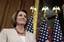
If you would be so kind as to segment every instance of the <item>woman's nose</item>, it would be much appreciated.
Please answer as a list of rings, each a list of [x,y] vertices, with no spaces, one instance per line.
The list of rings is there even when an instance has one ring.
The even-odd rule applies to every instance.
[[[22,18],[25,18],[23,15]]]

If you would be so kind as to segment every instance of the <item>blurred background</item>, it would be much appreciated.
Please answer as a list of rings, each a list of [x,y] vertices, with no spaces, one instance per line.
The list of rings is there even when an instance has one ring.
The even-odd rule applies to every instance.
[[[33,1],[35,0],[0,0],[0,27],[3,27],[1,28],[6,27],[13,27],[12,24],[12,16],[16,10],[17,11],[19,9],[23,9],[27,11],[28,12],[28,16],[31,15],[30,6],[33,6],[35,2]]]
[[[30,9],[30,7],[35,5],[35,0],[0,0],[0,31],[2,28],[10,28],[14,26],[12,25],[13,22],[12,22],[12,16],[16,10],[23,9],[26,10],[29,13],[27,14],[29,18],[29,16],[33,15],[32,12]],[[48,6],[49,8],[52,9],[54,6],[59,6],[60,7],[61,11],[58,13],[59,14],[60,22],[62,28],[61,28],[63,32],[64,35],[64,0],[39,0],[39,6],[38,6],[39,8],[38,8],[38,18],[39,20],[38,20],[38,24],[40,22],[40,19],[42,17],[42,11],[41,10],[43,6]],[[53,27],[52,25],[53,25],[53,22],[51,20],[53,20],[54,16],[50,15],[51,14],[51,10],[48,12],[48,15],[50,22],[52,22],[52,23],[49,24]],[[52,25],[51,25],[52,24]],[[39,25],[38,26],[39,26]]]

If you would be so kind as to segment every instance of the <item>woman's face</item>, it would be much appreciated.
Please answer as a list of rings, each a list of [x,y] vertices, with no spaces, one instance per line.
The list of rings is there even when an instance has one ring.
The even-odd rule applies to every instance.
[[[27,20],[26,15],[26,13],[22,11],[20,11],[17,16],[16,20],[17,24],[25,25]]]

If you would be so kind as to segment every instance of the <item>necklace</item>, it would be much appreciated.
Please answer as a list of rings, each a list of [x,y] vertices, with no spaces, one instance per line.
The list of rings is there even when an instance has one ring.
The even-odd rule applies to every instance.
[[[25,35],[25,31],[21,33],[21,32],[16,29],[15,29],[18,34]]]

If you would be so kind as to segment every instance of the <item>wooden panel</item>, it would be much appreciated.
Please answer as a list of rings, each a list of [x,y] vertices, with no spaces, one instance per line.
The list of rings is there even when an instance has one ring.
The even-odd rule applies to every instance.
[[[0,0],[0,28],[2,26],[4,17],[5,12],[7,5],[7,0]]]
[[[23,6],[24,4],[23,9],[24,9],[29,13],[26,15],[30,16],[31,14],[31,12],[30,7],[33,6],[34,6],[35,0],[24,0],[24,2]]]
[[[31,15],[30,6],[33,6],[34,4],[34,0],[0,0],[0,27],[3,27],[1,28],[6,27],[13,27],[12,22],[12,16],[15,11],[19,9],[24,9],[29,13],[27,14],[28,16]]]
[[[20,9],[21,0],[8,0],[7,5],[5,6],[7,6],[5,11],[3,20],[2,27],[12,27],[12,16],[14,12],[18,9]]]

